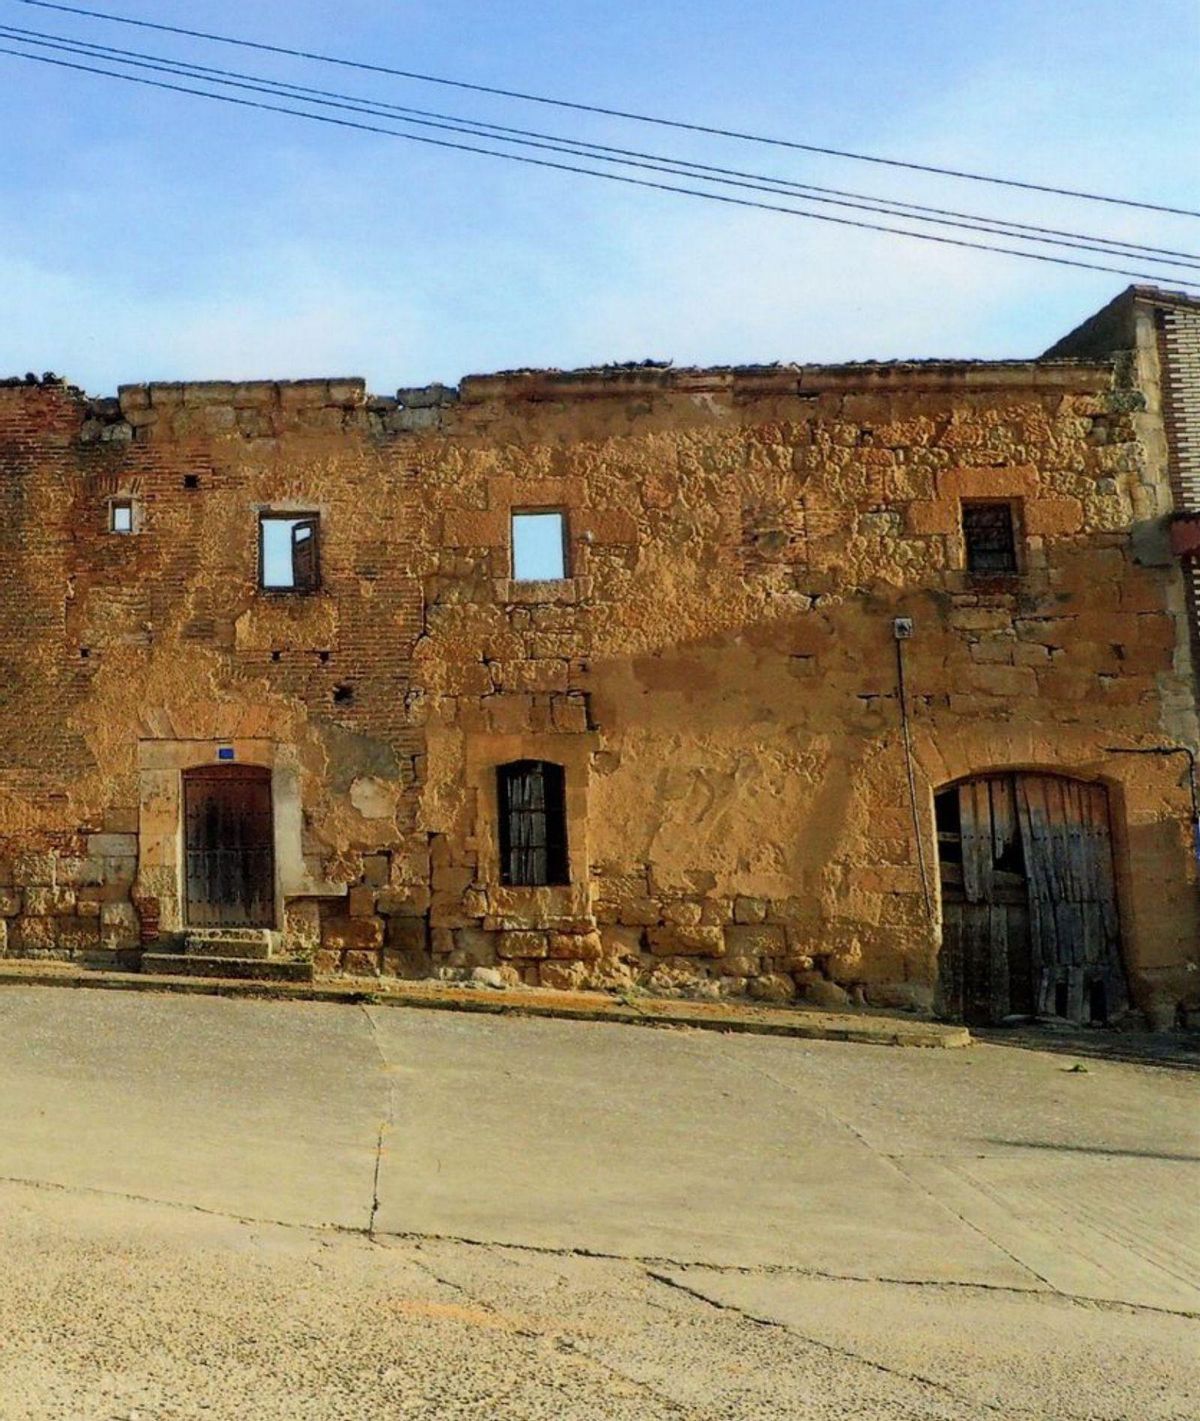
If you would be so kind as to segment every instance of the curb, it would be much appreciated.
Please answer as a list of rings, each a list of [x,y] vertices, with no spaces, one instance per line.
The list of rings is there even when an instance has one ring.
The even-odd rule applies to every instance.
[[[367,1005],[509,1016],[617,1023],[627,1025],[689,1028],[709,1031],[881,1045],[948,1049],[968,1046],[973,1041],[966,1027],[885,1016],[824,1013],[798,1008],[731,1007],[649,999],[635,1008],[597,995],[593,1000],[569,994],[494,993],[488,988],[449,987],[441,984],[425,989],[374,986],[362,981],[353,985],[297,984],[95,971],[0,967],[0,986],[48,986],[100,990],[186,994],[262,1000],[322,1002],[349,1005]]]

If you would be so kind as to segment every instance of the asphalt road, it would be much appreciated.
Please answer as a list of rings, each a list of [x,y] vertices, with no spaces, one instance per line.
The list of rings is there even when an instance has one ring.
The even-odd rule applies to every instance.
[[[0,1418],[147,1421],[160,1418],[792,1418],[1188,1418],[1200,1415],[1200,1128],[1194,1060],[1112,1059],[1081,1033],[1078,1052],[1028,1043],[929,1051],[365,1007],[7,987],[0,991]]]

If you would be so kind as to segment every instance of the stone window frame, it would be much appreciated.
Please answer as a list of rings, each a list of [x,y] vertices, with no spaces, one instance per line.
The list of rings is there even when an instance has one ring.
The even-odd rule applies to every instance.
[[[588,810],[592,753],[599,747],[596,733],[545,733],[539,734],[482,734],[469,736],[465,748],[465,776],[468,795],[474,798],[476,810],[472,843],[477,855],[477,880],[481,887],[515,898],[551,894],[567,897],[586,896],[589,881]],[[510,885],[503,883],[500,860],[498,771],[501,766],[523,760],[552,761],[563,768],[567,854],[567,884],[544,886]]]
[[[1023,498],[1006,496],[1002,491],[994,495],[962,496],[957,500],[957,524],[954,536],[956,548],[955,565],[974,583],[1011,583],[1025,574],[1028,564],[1026,524]],[[1011,520],[1014,568],[1007,570],[989,570],[972,568],[969,564],[969,555],[964,523],[964,516],[967,506],[992,505],[1008,508]]]
[[[570,507],[560,503],[531,505],[519,504],[511,505],[508,512],[508,529],[507,544],[508,562],[507,569],[510,583],[518,588],[555,588],[572,582],[575,578]],[[546,579],[518,578],[516,568],[515,524],[518,516],[557,515],[560,520],[562,551],[562,577]]]
[[[136,535],[142,531],[141,507],[138,499],[132,493],[115,493],[105,500],[105,532],[115,537],[126,537]],[[115,512],[116,508],[128,508],[130,512],[130,527],[126,529],[118,529],[115,525]]]
[[[555,761],[522,759],[497,766],[497,791],[498,799],[497,830],[500,848],[500,877],[505,887],[560,887],[569,884],[569,832],[566,795],[567,779],[565,767]],[[542,842],[524,845],[526,852],[513,839],[514,823],[525,822],[526,830],[541,824]],[[539,781],[542,793],[542,804],[514,804],[514,790],[521,786],[523,792]],[[522,861],[521,872],[528,874],[544,872],[546,878],[514,877],[514,866]]]

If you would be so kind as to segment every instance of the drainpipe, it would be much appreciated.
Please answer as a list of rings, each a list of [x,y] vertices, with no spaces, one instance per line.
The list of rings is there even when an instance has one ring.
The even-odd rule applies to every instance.
[[[914,761],[909,720],[905,675],[904,642],[912,637],[914,630],[913,619],[906,617],[896,617],[892,623],[896,652],[898,698],[911,813],[916,842],[918,861],[926,912],[931,927],[935,926],[935,910],[924,849],[923,829],[916,792]]]

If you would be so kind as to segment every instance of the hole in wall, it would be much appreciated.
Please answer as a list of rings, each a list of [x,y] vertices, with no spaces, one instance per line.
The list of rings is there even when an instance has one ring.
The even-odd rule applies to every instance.
[[[79,647],[79,655],[81,659],[88,659],[90,656],[90,647]]]
[[[318,658],[321,663],[329,663],[331,653],[327,650],[318,651]]]
[[[334,687],[332,697],[335,704],[343,704],[348,703],[353,700],[354,694],[354,690],[352,686],[346,684],[342,684]]]
[[[193,490],[198,489],[200,485],[198,474],[185,474],[183,478],[183,488],[189,490]]]
[[[281,653],[278,649],[271,652],[271,661],[277,663],[281,661]]]

